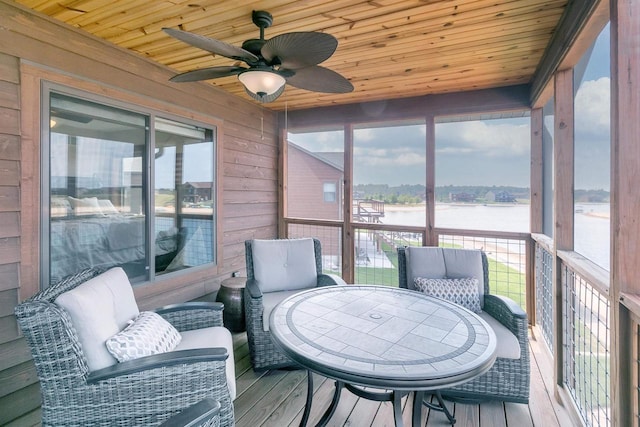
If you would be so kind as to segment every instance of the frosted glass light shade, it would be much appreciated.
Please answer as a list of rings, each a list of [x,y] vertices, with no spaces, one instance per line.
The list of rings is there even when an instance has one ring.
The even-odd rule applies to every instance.
[[[270,95],[276,92],[283,87],[286,82],[284,78],[278,74],[269,71],[251,70],[242,73],[238,75],[238,78],[245,87],[252,93],[263,96]]]

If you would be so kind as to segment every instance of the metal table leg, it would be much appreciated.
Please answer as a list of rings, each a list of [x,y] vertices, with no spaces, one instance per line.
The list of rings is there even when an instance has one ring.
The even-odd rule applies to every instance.
[[[325,412],[320,420],[316,425],[316,427],[325,427],[335,412],[339,402],[342,389],[344,387],[344,383],[340,381],[335,381],[335,388],[334,395],[332,401],[330,405]]]

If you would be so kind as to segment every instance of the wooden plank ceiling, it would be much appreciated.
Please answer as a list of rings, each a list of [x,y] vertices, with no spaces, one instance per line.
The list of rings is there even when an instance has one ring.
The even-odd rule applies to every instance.
[[[279,99],[264,106],[273,110],[298,109],[506,86],[531,82],[537,66],[568,1],[564,0],[271,0],[256,1],[229,0],[15,0],[20,4],[67,23],[181,72],[204,67],[234,65],[234,60],[210,54],[174,39],[160,30],[164,27],[177,28],[240,46],[244,40],[259,37],[259,29],[252,23],[251,12],[255,9],[270,11],[274,18],[273,26],[265,30],[265,39],[287,32],[314,31],[330,33],[340,41],[336,53],[321,65],[340,73],[351,81],[356,90],[347,94],[326,94],[297,89],[289,85]],[[238,79],[234,76],[207,81],[231,93],[249,99]]]

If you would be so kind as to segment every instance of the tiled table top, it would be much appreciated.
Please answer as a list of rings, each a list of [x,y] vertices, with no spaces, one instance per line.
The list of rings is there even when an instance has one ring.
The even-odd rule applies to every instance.
[[[381,286],[348,285],[324,287],[302,292],[285,300],[272,311],[270,329],[276,341],[290,357],[310,369],[330,377],[362,385],[412,389],[431,389],[454,385],[474,377],[489,368],[495,360],[496,337],[490,327],[476,315],[452,303],[427,296],[419,292]]]

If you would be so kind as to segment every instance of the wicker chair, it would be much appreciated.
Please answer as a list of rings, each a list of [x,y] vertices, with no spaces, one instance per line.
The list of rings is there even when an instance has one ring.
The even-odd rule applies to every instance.
[[[210,398],[207,398],[191,406],[162,423],[160,427],[219,427],[220,423],[219,415],[220,407],[220,403]]]
[[[500,357],[500,351],[493,367],[486,373],[471,381],[449,389],[442,390],[442,395],[453,399],[474,401],[491,400],[497,400],[521,403],[529,403],[530,365],[528,335],[528,322],[526,313],[512,300],[506,297],[490,294],[488,262],[486,254],[480,251],[473,252],[480,252],[480,257],[476,258],[481,265],[475,266],[470,270],[482,272],[484,284],[482,317],[494,326],[500,348],[500,335],[498,328],[508,335],[509,330],[517,340],[514,346],[519,349],[519,358],[507,357]],[[398,248],[399,287],[413,289],[411,258],[407,254],[407,248]],[[464,251],[470,252],[472,250],[423,247],[410,250],[427,251],[440,250],[444,252],[455,251],[464,255]],[[458,268],[457,275],[462,272]],[[426,267],[420,265],[418,269]],[[499,324],[503,325],[506,329],[502,328]]]
[[[273,342],[268,327],[268,320],[265,324],[265,305],[267,310],[266,318],[276,303],[287,297],[302,290],[299,283],[282,283],[280,292],[266,292],[260,277],[261,273],[256,274],[257,261],[254,251],[255,242],[265,242],[284,249],[288,244],[304,244],[303,240],[313,241],[313,249],[308,248],[314,255],[309,254],[309,258],[315,256],[315,272],[311,272],[313,276],[313,283],[308,284],[308,288],[341,284],[346,284],[340,277],[334,275],[322,273],[321,243],[316,239],[297,239],[293,240],[281,239],[264,241],[250,240],[245,241],[247,280],[244,295],[245,313],[248,343],[253,370],[275,369],[296,366],[295,362],[279,350]],[[284,269],[295,267],[284,262]],[[302,251],[296,250],[296,256],[303,256]],[[282,261],[273,264],[283,265]]]
[[[114,364],[104,368],[91,371],[70,314],[54,302],[58,296],[98,276],[103,270],[94,268],[85,270],[45,289],[14,308],[17,320],[29,346],[36,366],[41,388],[42,426],[65,425],[91,426],[132,425],[157,426],[174,416],[183,420],[210,403],[206,403],[190,410],[181,419],[177,414],[208,398],[213,399],[221,404],[216,414],[210,414],[209,425],[234,426],[233,404],[227,381],[226,363],[229,353],[225,348],[200,348],[163,353]],[[156,311],[182,333],[189,330],[222,325],[222,305],[215,303],[185,303],[165,307]],[[205,408],[206,413],[212,408]]]

